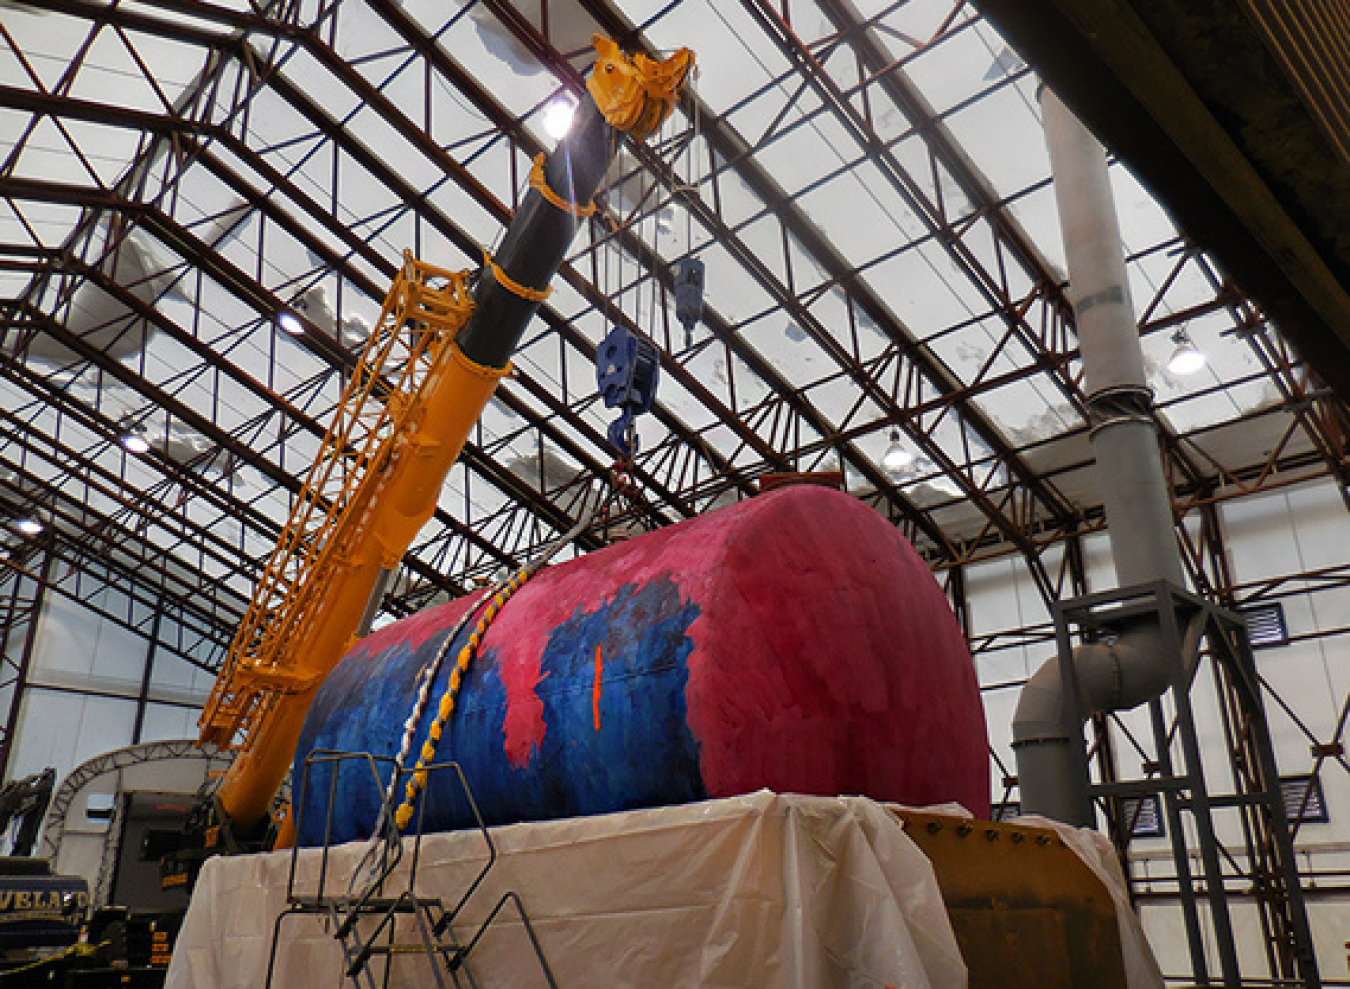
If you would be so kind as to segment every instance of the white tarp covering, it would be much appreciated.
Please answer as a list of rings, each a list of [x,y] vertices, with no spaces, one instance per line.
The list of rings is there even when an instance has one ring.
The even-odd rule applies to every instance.
[[[501,858],[455,928],[462,940],[506,890],[520,893],[559,987],[675,987],[839,989],[963,989],[966,972],[929,862],[883,807],[865,799],[786,796],[761,793],[685,806],[497,828],[492,833]],[[275,918],[284,908],[291,853],[213,859],[205,865],[175,949],[166,989],[263,989]],[[278,989],[342,986],[341,948],[313,916],[286,921],[272,985]],[[545,984],[521,926],[510,916],[492,927],[469,960],[477,985],[522,987]],[[484,842],[473,832],[425,837],[417,890],[453,902],[484,861]],[[342,887],[365,846],[349,845],[333,850],[329,865]],[[424,964],[405,959],[393,984],[432,986]],[[301,891],[313,891],[320,854],[309,850],[300,856]]]

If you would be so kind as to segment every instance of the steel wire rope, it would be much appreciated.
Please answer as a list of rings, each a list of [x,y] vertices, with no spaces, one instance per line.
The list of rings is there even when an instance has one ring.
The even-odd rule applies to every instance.
[[[412,709],[404,724],[404,730],[375,826],[367,849],[353,871],[347,892],[352,895],[359,882],[364,881],[363,897],[390,872],[401,856],[401,835],[411,818],[413,806],[425,783],[427,767],[435,757],[436,746],[452,713],[463,680],[488,628],[511,597],[559,552],[589,528],[599,499],[588,494],[583,510],[574,526],[556,539],[513,575],[499,580],[460,619],[445,637],[436,654],[417,674],[418,692]],[[430,705],[431,692],[452,646],[475,617],[478,622],[459,655],[416,765],[408,783],[404,802],[395,808],[399,781],[403,777],[417,731]],[[388,854],[377,860],[376,855],[382,846]]]

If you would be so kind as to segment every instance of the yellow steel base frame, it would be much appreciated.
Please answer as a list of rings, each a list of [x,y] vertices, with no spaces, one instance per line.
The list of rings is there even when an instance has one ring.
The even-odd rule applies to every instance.
[[[996,823],[896,810],[905,830],[932,862],[969,974],[969,989],[1126,989],[1125,969],[1115,904],[1104,884],[1053,830],[1014,824]]]

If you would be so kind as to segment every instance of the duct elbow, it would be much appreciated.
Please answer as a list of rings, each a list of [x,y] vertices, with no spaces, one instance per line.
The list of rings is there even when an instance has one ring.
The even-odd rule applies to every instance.
[[[1162,695],[1171,681],[1172,658],[1166,654],[1161,628],[1151,623],[1125,631],[1109,648],[1115,670],[1115,687],[1105,706],[1090,706],[1087,711],[1128,710]]]
[[[1069,713],[1066,709],[1066,698],[1057,658],[1051,658],[1043,663],[1028,680],[1020,693],[1012,722],[1012,738],[1014,748],[1029,744],[1068,740]]]
[[[1161,695],[1169,683],[1169,672],[1159,629],[1151,625],[1132,628],[1110,643],[1088,643],[1075,648],[1073,655],[1073,672],[1078,694],[1073,710],[1065,709],[1069,701],[1057,658],[1051,658],[1041,665],[1023,687],[1015,712],[1012,727],[1014,744],[1065,739],[1070,728],[1078,726],[1093,713],[1129,709]]]

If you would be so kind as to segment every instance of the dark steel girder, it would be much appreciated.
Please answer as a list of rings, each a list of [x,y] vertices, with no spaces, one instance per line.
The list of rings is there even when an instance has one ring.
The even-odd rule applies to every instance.
[[[115,576],[121,590],[142,605],[155,608],[160,600],[173,602],[180,619],[228,644],[233,632],[235,617],[227,602],[213,597],[210,609],[201,604],[200,575],[161,566],[152,553],[127,549],[141,543],[137,531],[114,524],[115,520],[90,509],[88,505],[60,495],[60,488],[40,483],[35,489],[49,518],[50,527],[58,529],[62,558],[75,574],[88,569],[104,569]],[[80,531],[96,525],[106,537],[97,543]]]
[[[752,152],[737,135],[706,110],[698,107],[691,112],[702,121],[702,135],[762,201],[771,205],[783,224],[891,339],[914,347],[913,337],[901,328],[891,313],[860,279],[848,275],[851,268],[754,160]],[[908,429],[905,412],[856,366],[823,326],[701,199],[690,196],[685,202],[715,237],[822,348],[853,375],[858,385],[893,416],[896,424]],[[960,470],[929,436],[910,429],[911,438],[936,462],[943,465],[995,527],[1022,550],[1043,589],[1050,583],[1037,561],[1034,547],[1025,539],[1019,522],[1009,517],[978,488],[963,477]],[[579,83],[575,70],[534,27],[515,11],[502,11],[502,4],[487,0],[487,5],[556,72]],[[606,30],[643,50],[645,46],[621,16],[602,0],[583,0],[583,6]],[[1010,472],[1027,490],[1051,507],[1046,513],[1068,525],[1073,512],[1053,507],[1068,505],[1060,496],[1046,502],[1035,474],[1018,475],[1016,456],[1008,463]],[[915,346],[910,356],[931,379],[959,387],[944,366]],[[878,490],[895,487],[872,467],[868,459],[856,454],[850,459]],[[657,175],[665,172],[658,161],[640,152],[639,156]],[[982,417],[962,406],[961,417],[975,427]],[[990,444],[981,437],[994,450],[1003,452],[1008,448],[1001,438]],[[828,436],[832,431],[827,425],[821,432]]]
[[[372,295],[371,273],[389,270],[371,251],[358,250],[369,245],[342,228],[320,204],[306,205],[293,182],[287,195],[275,198],[263,188],[280,173],[233,131],[214,123],[207,125],[200,121],[212,119],[210,114],[145,113],[71,100],[65,96],[19,91],[18,100],[27,102],[27,112],[63,114],[99,124],[134,128],[174,148],[185,160],[206,168],[241,192],[258,213],[313,251],[332,270]],[[309,31],[259,14],[181,0],[147,0],[132,7],[122,4],[103,6],[69,0],[53,0],[57,9],[117,28],[174,38],[197,46],[214,45],[239,60],[253,60],[252,49],[242,41],[244,31],[302,46],[308,53],[432,161],[436,162],[470,195],[486,194],[479,201],[504,223],[510,214],[509,208],[492,197],[452,156],[435,146],[430,137],[357,69],[334,56],[331,43],[316,31]],[[1001,447],[980,437],[993,455],[961,464],[942,464],[970,474],[973,491],[987,497],[983,504],[973,497],[990,523],[971,545],[987,548],[1008,536],[1000,521],[1011,524],[1015,532],[1025,532],[1032,550],[1041,545],[1046,531],[1071,532],[1078,523],[1073,511],[1064,516],[1048,512],[1037,496],[1019,487],[1016,471],[1000,456]],[[780,405],[823,437],[794,448],[793,456],[813,455],[868,435],[868,425],[861,421],[829,422],[799,388],[772,374],[773,368],[755,353],[739,336],[735,328],[713,313],[712,331],[718,343],[743,360],[778,393]],[[369,5],[380,13],[394,30],[405,35],[411,50],[428,59],[430,68],[452,82],[479,110],[488,109],[491,122],[518,148],[530,154],[538,148],[523,124],[495,102],[481,86],[460,71],[444,50],[396,5],[385,0],[371,0]],[[548,419],[535,410],[544,405],[551,415],[563,417],[585,442],[600,448],[597,431],[573,403],[561,401],[539,382],[524,377],[509,387],[523,389],[520,400],[503,391],[504,403],[580,464],[586,451],[565,434],[550,430]],[[757,421],[764,422],[777,411],[767,400],[748,408],[728,407],[694,380],[685,387],[737,434],[745,449],[752,450],[769,469],[782,469],[789,461],[763,441]],[[994,387],[991,383],[1015,379],[1016,374],[978,380],[973,384],[923,396],[913,405],[874,395],[891,413],[902,412],[915,420],[955,416],[974,427],[969,411],[979,412],[970,400]],[[1290,368],[1286,370],[1291,387],[1286,390],[1286,401],[1294,406],[1305,431],[1317,429],[1321,447],[1330,464],[1334,459],[1337,408],[1319,409],[1316,389],[1298,388],[1299,380]],[[700,432],[686,428],[668,413],[664,423],[686,444],[700,452],[728,482],[743,492],[751,490],[755,467],[735,469],[724,458],[718,466],[716,452],[701,442]],[[837,93],[845,98],[842,105],[829,108],[832,114],[847,110],[848,99],[854,90],[888,91],[888,97],[899,104],[900,97],[889,91],[898,86],[902,91],[907,85],[903,76],[872,65],[872,74],[857,86]],[[965,189],[978,214],[997,227],[1011,216],[979,182],[978,173],[972,173],[973,184]],[[812,54],[845,41],[866,58],[866,47],[876,42],[859,23],[844,23],[820,46],[799,46]],[[681,516],[693,512],[693,497],[686,498],[679,485],[664,486],[653,469],[643,483]],[[589,357],[587,339],[555,311],[543,316],[568,346]],[[626,229],[616,238],[647,267],[664,271],[664,262]],[[841,379],[851,376],[861,382],[871,382],[872,366],[856,366],[849,354],[841,350],[830,354],[839,363]],[[929,534],[943,536],[926,512],[885,492],[893,508],[917,527],[920,518],[933,527]],[[949,138],[939,125],[934,133],[938,144],[933,152],[964,185],[959,153],[951,143],[956,160],[946,158],[945,143]],[[603,296],[575,268],[564,275],[595,306],[610,309]],[[257,74],[259,85],[270,85],[294,107],[292,97],[281,89],[290,83],[283,72],[262,65]],[[420,222],[430,223],[449,236],[454,227],[443,218],[426,212],[416,189],[409,200]],[[128,213],[117,201],[99,199],[102,191],[90,186],[82,204],[92,210]],[[1076,389],[1077,382],[1065,377],[1070,352],[1045,352],[1051,361],[1036,366],[1052,371]],[[871,315],[848,281],[862,281],[858,271],[845,265],[835,279],[839,285],[848,285],[850,304]],[[1000,499],[991,468],[998,463],[1008,468],[1014,484],[1006,500]],[[1062,310],[1062,290],[1051,279],[1039,283],[1047,307]],[[738,157],[732,147],[722,155],[739,172],[753,164],[751,148]],[[850,9],[838,0],[825,0],[821,9],[844,20],[850,16]],[[934,542],[955,559],[965,556],[970,549],[953,545],[948,536]],[[1008,256],[1021,259],[1015,224],[1006,231]],[[934,239],[952,249],[961,247],[951,228],[936,231]],[[608,4],[591,3],[587,6],[602,19],[619,17]],[[1000,306],[993,299],[991,312],[1002,313],[1012,327],[1020,330],[1017,315]],[[550,63],[559,54],[548,45],[536,46],[537,38],[525,38]],[[780,222],[786,203],[761,197]],[[239,105],[227,106],[218,120],[240,119]],[[897,353],[907,360],[916,348],[896,339]],[[471,255],[476,254],[477,244],[462,235],[456,241]],[[333,121],[334,130],[325,132],[334,142],[342,136],[344,122]],[[1183,463],[1182,479],[1196,479],[1199,468]],[[511,490],[510,494],[523,504],[533,505],[530,495]],[[342,362],[343,354],[336,352],[324,355],[325,360]],[[1283,366],[1278,351],[1269,356],[1277,369]],[[769,16],[774,13],[763,2],[754,7]],[[159,211],[171,215],[173,206],[167,199]],[[1022,338],[1025,346],[1035,341],[1033,331]],[[881,490],[894,487],[878,475]],[[832,83],[821,66],[820,82]],[[0,247],[0,256],[20,257]],[[212,32],[213,26],[229,30],[230,34]],[[242,163],[242,168],[230,164],[229,155]],[[1188,443],[1181,443],[1171,449],[1183,452]],[[522,481],[521,487],[533,493],[532,485]],[[1034,261],[1019,261],[1030,270]],[[926,134],[934,127],[920,123]],[[853,465],[868,459],[859,454]],[[503,4],[488,4],[501,12]],[[289,419],[290,410],[277,413]],[[543,498],[544,492],[533,492],[535,498]],[[289,200],[294,210],[278,199]],[[680,366],[670,362],[672,373]],[[123,199],[136,199],[134,192]],[[493,484],[499,477],[486,477]],[[327,244],[342,244],[335,250]],[[815,336],[815,327],[805,326]],[[662,450],[675,449],[663,443]],[[563,75],[574,83],[574,75]],[[205,353],[204,362],[214,358]],[[151,9],[165,16],[151,15]],[[146,158],[152,154],[147,145]]]
[[[720,409],[714,407],[714,411],[719,413],[725,421],[736,422],[735,417],[730,415],[730,410]],[[941,545],[942,534],[936,528],[929,526],[929,536]],[[755,443],[758,438],[751,432],[743,432],[742,439],[752,445],[763,445]],[[98,115],[94,108],[84,107],[80,109],[90,118]],[[683,383],[693,391],[698,392],[697,382],[690,379]],[[139,125],[146,122],[127,117],[121,120],[127,124],[135,124]],[[774,462],[772,451],[760,449],[760,454],[766,456],[770,463]],[[709,455],[713,452],[704,444],[700,444],[699,447],[704,455]],[[291,92],[284,95],[291,99],[293,106],[297,93]],[[278,78],[274,75],[270,81],[275,85],[278,85]],[[592,298],[596,298],[598,293],[591,289],[589,293]],[[779,469],[783,469],[788,465],[784,462],[779,463]],[[823,423],[817,423],[817,429],[827,426]],[[741,482],[743,491],[749,482]],[[154,125],[163,128],[164,123],[158,122]],[[711,396],[703,395],[705,402]],[[286,84],[282,81],[280,84],[283,89]],[[161,4],[161,6],[174,6],[171,4]],[[879,481],[879,478],[873,478],[874,482]],[[339,62],[339,66],[346,67]],[[256,300],[252,304],[257,305]],[[501,209],[499,203],[497,208]],[[826,427],[824,431],[829,431]]]
[[[55,468],[68,471],[73,482],[96,488],[102,496],[119,505],[126,516],[143,515],[165,528],[170,524],[190,533],[198,541],[190,546],[221,566],[236,571],[248,578],[253,569],[253,561],[239,557],[238,549],[209,528],[195,523],[180,503],[169,507],[163,491],[136,488],[88,454],[72,449],[62,438],[42,429],[31,419],[25,419],[8,410],[0,410],[0,418],[11,435],[7,443],[48,461]],[[118,448],[118,425],[81,407],[58,387],[38,379],[11,362],[0,363],[0,374],[12,383],[31,392],[38,401],[100,437],[107,448]],[[207,501],[223,515],[246,516],[252,511],[248,505],[180,466],[166,462],[160,467],[165,473],[163,484],[180,486],[185,496]],[[107,542],[98,530],[88,533],[92,539]],[[69,465],[61,461],[70,458],[79,469],[69,473]],[[238,600],[240,616],[248,600],[242,596]],[[182,535],[179,544],[190,544],[186,535]],[[44,449],[37,449],[32,439],[39,440]],[[161,551],[170,552],[174,546],[160,546]],[[152,453],[145,456],[161,460],[165,459]],[[226,586],[226,595],[234,592]]]
[[[266,320],[286,308],[284,302],[210,248],[191,233],[157,211],[140,210],[138,215],[143,227],[200,270],[250,305]],[[520,502],[528,505],[560,532],[572,528],[572,521],[526,484],[482,454],[476,444],[468,442],[461,459],[487,480]],[[304,337],[305,345],[337,370],[350,370],[356,359],[333,340],[321,334],[309,333]],[[287,419],[301,423],[312,435],[322,438],[327,428],[296,409],[288,409]],[[588,549],[598,548],[600,543],[583,535],[579,541]],[[450,515],[439,508],[435,517],[443,524],[449,524]],[[481,540],[480,547],[496,555],[501,555],[498,549]],[[368,284],[375,298],[381,297],[383,290]],[[515,565],[521,562],[506,555],[503,561]],[[415,561],[405,559],[405,564],[417,568]],[[458,525],[465,533],[470,531],[467,526]],[[265,396],[272,396],[271,392],[264,389]]]
[[[250,203],[253,207],[301,243],[333,271],[374,299],[380,296],[384,289],[349,264],[345,258],[334,254],[302,224],[284,212],[273,196],[263,196],[207,148],[198,155],[201,163]],[[285,177],[231,134],[217,135],[217,142],[238,156],[265,181],[303,207],[307,217],[347,243],[351,252],[359,254],[389,281],[397,271],[394,264],[340,224]],[[555,426],[511,393],[514,387],[543,391],[523,370],[517,369],[508,385],[497,390],[496,398],[524,419],[535,430],[578,462],[593,475],[602,477],[607,468]],[[515,554],[505,553],[471,528],[457,523],[452,530],[498,558],[500,562],[516,566],[521,562]],[[570,410],[555,405],[555,412],[571,426],[603,449],[605,440],[583,420],[570,414]],[[467,445],[467,462],[477,470],[489,460],[475,443]],[[521,502],[533,505],[540,516],[544,493],[531,491]],[[672,492],[667,492],[652,478],[651,486],[678,507],[682,501]],[[663,517],[658,520],[663,525],[670,520]]]
[[[705,109],[693,111],[705,122],[704,134],[721,157],[732,164],[733,170],[782,217],[788,228],[822,263],[836,284],[845,285],[867,313],[930,379],[938,383],[943,394],[961,394],[963,387],[937,359],[930,356],[899,323],[867,286],[853,275],[853,269],[817,231],[796,205],[753,162],[753,152],[732,130],[720,125]],[[961,418],[976,427],[983,442],[1025,477],[1029,488],[1035,490],[1037,477],[1020,463],[996,431],[973,406],[959,402]],[[1041,494],[1051,517],[1070,523],[1075,512],[1059,494],[1047,491]],[[605,3],[589,0],[584,4],[598,19],[614,21],[612,26],[631,38],[631,28]],[[785,287],[775,283],[771,273],[765,271],[760,283],[796,314],[802,311]],[[850,357],[839,350],[824,327],[817,327],[816,340],[843,368],[850,369]],[[927,437],[914,436],[939,463],[949,460],[940,449],[932,449]],[[904,417],[908,412],[881,398],[897,416]],[[717,219],[712,224],[717,233],[729,232]],[[747,248],[751,271],[758,267]],[[809,323],[815,320],[803,312]]]
[[[366,101],[379,110],[384,119],[445,169],[464,190],[506,223],[511,212],[474,180],[471,174],[427,137],[424,131],[395,109],[385,96],[333,52],[314,31],[297,29],[292,25],[259,16],[186,0],[155,0],[154,6],[183,17],[204,17],[240,32],[248,31],[278,34],[300,45]],[[97,19],[120,27],[141,29],[179,40],[203,41],[203,35],[178,31],[175,26],[153,18],[129,16],[119,7],[97,8]],[[184,129],[153,114],[117,113],[100,118],[96,108],[83,108],[87,119],[123,124],[163,132],[180,133]],[[220,127],[186,129],[203,130],[238,154],[249,153],[253,167],[265,166],[244,142]],[[663,491],[654,478],[644,477],[643,481],[686,517],[694,511],[673,492]],[[271,80],[296,109],[300,91],[285,81]],[[89,6],[67,1],[62,9],[90,17]],[[665,425],[690,440],[691,436],[677,420],[667,415]],[[465,236],[451,236],[472,257],[478,251]],[[497,106],[499,123],[518,129],[518,123]],[[331,137],[341,134],[341,127],[330,119],[325,132]],[[718,463],[718,470],[734,477],[737,473],[728,463]],[[398,11],[399,23],[393,26],[406,29],[412,24]],[[696,391],[697,380],[687,377],[681,384]],[[590,298],[599,296],[592,286],[580,284]],[[437,48],[429,39],[421,39],[421,50]],[[737,483],[744,493],[752,491],[748,479]],[[414,202],[420,197],[416,192],[405,192],[405,201]],[[234,54],[248,53],[245,45],[233,45]],[[454,76],[458,82],[470,78],[456,70]],[[317,220],[325,213],[321,208],[310,211]],[[388,184],[394,176],[389,171],[381,177]],[[670,368],[669,372],[680,378],[680,368]],[[556,313],[543,315],[556,322]],[[574,419],[573,425],[583,429],[583,424]],[[372,161],[363,159],[363,164],[370,168]],[[306,100],[310,109],[318,108]]]
[[[829,437],[835,432],[829,422],[808,402],[761,356],[741,340],[727,321],[705,304],[704,325],[789,403],[798,417],[821,435]],[[946,556],[951,557],[955,552],[948,536],[920,509],[898,491],[893,483],[879,472],[869,459],[850,446],[837,447],[840,454],[887,502],[902,518],[906,518]],[[568,61],[512,9],[488,0],[487,4],[504,22],[513,33],[574,89],[582,89],[582,79]],[[668,289],[673,285],[671,267],[660,260],[648,246],[625,229],[620,235],[622,245],[637,257],[651,277],[658,278]],[[792,469],[781,453],[764,448],[763,442],[751,432],[747,437],[768,463],[778,465],[775,469]],[[670,185],[669,179],[653,154],[640,147],[635,149],[636,156]],[[685,203],[699,212],[701,221],[715,231],[719,222],[705,217],[706,207],[695,197]],[[721,415],[724,426],[746,431],[739,417],[730,409]],[[384,8],[389,0],[377,0],[376,5]]]
[[[65,328],[55,317],[24,303],[28,319],[41,322],[43,329],[87,363],[99,367],[106,375],[135,392],[229,452],[236,462],[248,464],[282,489],[296,495],[303,483],[216,425],[210,418],[182,404],[168,393],[150,384],[121,362],[112,359]],[[318,438],[324,435],[325,427],[208,348],[189,333],[98,268],[67,254],[61,270],[96,284],[139,318],[165,332],[211,366],[226,372],[239,384],[269,404],[286,421],[296,423]],[[50,202],[79,202],[91,192],[79,187],[0,177],[0,195]],[[154,210],[123,201],[107,201],[114,193],[95,192],[95,196],[103,206],[140,218],[146,230],[160,237],[176,225]],[[279,528],[245,506],[238,506],[241,515],[274,542]],[[420,575],[451,590],[462,592],[462,587],[408,559],[405,563]],[[215,253],[198,241],[186,258]],[[180,227],[174,239],[195,239]],[[328,348],[351,358],[335,346]]]
[[[318,130],[408,203],[419,202],[417,215],[471,257],[479,253],[482,248],[449,219],[423,200],[422,192],[413,188],[376,154],[347,132],[308,96],[281,74],[271,78],[269,85],[281,95]],[[487,458],[471,443],[466,445],[463,459],[500,488],[527,506],[560,532],[571,529],[573,522],[542,495]],[[561,316],[547,306],[540,308],[540,316],[550,323],[561,322]],[[592,535],[584,534],[578,541],[587,549],[600,547]],[[603,474],[604,468],[589,456],[583,459],[596,474]],[[375,106],[385,101],[374,91],[364,94]],[[542,421],[529,412],[529,418],[542,429]],[[504,207],[492,199],[497,211],[504,211]],[[678,509],[681,503],[677,497],[671,503]],[[585,425],[574,419],[574,425],[581,429]],[[678,422],[671,416],[667,416],[668,424]],[[383,268],[388,263],[375,259]],[[484,197],[490,195],[484,190],[480,190]],[[445,156],[437,147],[438,156]],[[346,66],[338,60],[345,72]]]
[[[88,101],[23,92],[21,101],[33,112],[64,115],[138,129],[152,129],[174,137],[180,146],[197,157],[240,192],[250,192],[250,201],[340,271],[343,267],[317,239],[311,238],[301,225],[285,221],[267,198],[252,192],[216,158],[192,143],[198,135],[215,138],[235,152],[249,157],[249,165],[266,170],[266,164],[231,133],[216,128],[137,111],[102,112],[115,109]],[[223,265],[206,244],[192,243],[190,234],[146,222],[146,226],[175,248],[185,260],[223,281],[263,315],[281,310],[281,301],[271,299],[260,287],[237,275],[222,278]],[[157,215],[112,193],[75,186],[54,189],[45,184],[15,179],[0,182],[0,190],[18,198],[70,203],[125,213],[140,213],[144,219]],[[477,472],[543,517],[556,516],[551,522],[556,528],[570,528],[570,524],[547,499],[480,454],[470,443],[464,457]],[[600,475],[605,469],[520,403],[505,399],[559,445]],[[504,562],[517,566],[520,561],[500,550],[469,527],[451,521],[444,512],[437,512],[440,521]],[[351,357],[322,335],[310,334],[306,342],[334,366],[350,366]],[[383,291],[353,271],[345,273],[372,297],[379,297]],[[369,250],[368,260],[392,278],[393,265]],[[278,397],[257,382],[248,382],[250,389],[277,405]],[[306,421],[297,409],[283,409],[288,419]],[[324,430],[310,421],[309,430],[320,437]],[[219,361],[224,359],[200,352],[204,360]],[[582,538],[588,548],[598,548],[587,537]],[[678,506],[680,500],[671,494],[670,501]],[[347,239],[360,242],[347,231]],[[325,215],[316,209],[315,217]]]
[[[500,201],[380,92],[328,49],[318,45],[311,52],[420,151],[454,177],[458,186],[504,226],[511,218],[511,209]],[[375,0],[371,3],[408,44],[454,84],[498,129],[530,156],[545,150],[504,107],[447,56],[396,4]],[[741,434],[740,438],[772,463],[777,456],[751,432],[739,428],[733,411],[725,407],[692,375],[678,363],[665,358],[662,369]],[[574,264],[566,264],[559,274],[588,301],[635,332],[640,332]],[[357,144],[345,139],[342,146],[405,196],[416,197],[420,195],[372,155],[356,151]],[[422,216],[433,221],[436,228],[472,258],[482,247],[423,203]],[[591,361],[595,350],[553,309],[545,304],[539,314],[553,329],[563,334]],[[288,86],[284,95],[312,121],[330,127],[335,123],[293,86]],[[693,433],[658,402],[654,411],[663,424],[686,443],[699,446]],[[740,473],[712,451],[705,451],[719,471],[735,479]],[[753,493],[749,479],[741,477],[735,484],[744,494]],[[678,497],[671,503],[684,514],[692,514],[692,506],[681,507]],[[778,469],[787,469],[787,462],[781,462]],[[645,484],[650,480],[639,473]]]
[[[420,51],[505,133],[509,134],[529,154],[542,149],[511,114],[506,111],[457,66],[395,5],[383,0],[372,0],[372,4],[416,50]],[[675,361],[663,361],[663,368],[704,404],[747,445],[754,449],[773,469],[786,470],[792,466],[781,454],[765,445],[760,437],[746,427],[735,413],[721,404],[700,382]],[[561,274],[595,305],[617,320],[623,317],[594,286],[581,277],[573,266],[565,266]],[[939,547],[946,544],[946,536],[918,511],[906,503],[901,514],[911,518]],[[713,332],[734,342],[726,323],[710,310],[705,310],[705,321]],[[754,353],[738,345],[735,352],[752,366],[757,364],[771,372]],[[707,456],[713,452],[685,433],[684,440]],[[637,242],[627,230],[621,234],[622,242],[636,250]],[[812,409],[799,401],[799,413],[810,420]],[[669,287],[671,275],[663,263],[658,269]],[[812,427],[828,435],[828,424],[817,420]],[[864,462],[865,474],[871,473],[874,483],[883,480]],[[497,204],[505,223],[505,208]],[[742,482],[739,487],[749,491],[748,482]],[[779,384],[780,391],[789,392],[785,384]]]
[[[1072,326],[1075,313],[1055,272],[959,148],[947,128],[852,11],[846,0],[820,0],[820,7],[842,38],[847,38],[873,82],[923,135],[927,146],[973,206],[975,215],[987,219],[1001,247],[1021,265],[1028,278],[1038,285],[1056,311]],[[1012,300],[1005,298],[994,278],[948,227],[936,204],[932,204],[895,158],[890,146],[875,133],[870,122],[857,112],[824,67],[765,0],[743,0],[785,54],[823,87],[822,97],[915,210],[955,264],[966,271],[994,310],[1013,323],[1022,344],[1037,357],[1037,365],[1051,372],[1052,381],[1085,419],[1085,399],[1078,381],[1067,373],[1067,362],[1048,352],[1036,334],[1014,317]],[[1175,441],[1175,433],[1165,421],[1154,417],[1160,433],[1169,440],[1163,446],[1173,460],[1172,470],[1195,484],[1203,474]]]
[[[200,573],[185,566],[177,570],[146,552],[137,552],[137,547],[146,548],[145,540],[137,531],[115,517],[95,510],[83,499],[73,497],[57,483],[29,480],[14,496],[50,515],[50,526],[59,532],[68,551],[107,566],[119,573],[129,586],[150,587],[169,595],[182,605],[182,611],[204,625],[221,627],[223,620],[219,610],[225,607],[224,621],[232,615],[230,602],[214,596],[208,608],[194,592],[199,591]],[[65,465],[88,471],[90,476],[80,478],[81,483],[97,489],[101,495],[127,509],[129,514],[138,507],[120,491],[120,479],[108,477],[96,462],[60,447],[56,438],[43,435],[29,425],[24,432],[38,437],[51,451],[34,451],[33,444],[26,440],[22,451],[31,456],[48,457],[59,453]],[[242,599],[236,598],[235,603],[242,615]],[[154,583],[146,579],[149,574],[157,578]],[[232,596],[228,588],[224,588],[226,599]]]
[[[932,234],[985,297],[992,310],[1008,321],[1022,344],[1039,357],[1039,365],[1054,370],[1062,369],[1063,363],[1049,354],[1017,316],[1014,300],[1001,291],[998,281],[947,227],[939,212],[903,169],[868,121],[852,106],[834,79],[765,0],[743,0],[743,4],[787,58],[800,67],[808,82],[863,151],[867,153]],[[996,199],[970,165],[957,154],[953,144],[938,139],[941,129],[915,93],[905,90],[897,72],[886,70],[891,61],[868,40],[858,23],[842,13],[842,5],[822,0],[821,8],[862,57],[865,69],[879,73],[878,84],[925,136],[938,157],[957,180],[979,215],[988,219],[1034,284],[1040,285],[1051,305],[1065,317],[1072,312],[1055,277],[1024,235],[995,204]],[[976,405],[961,403],[961,416],[975,427],[983,442],[1042,498],[1052,517],[1067,523],[1077,514],[1067,500],[1050,486],[1037,484],[1037,477]],[[966,386],[934,358],[923,364],[925,372],[938,381],[944,394],[963,394]],[[1053,377],[1067,399],[1081,412],[1084,400],[1075,385],[1061,373]],[[886,324],[895,338],[913,338],[892,316]],[[884,303],[864,292],[869,316],[884,308]],[[841,258],[831,264],[831,270],[850,271]]]

